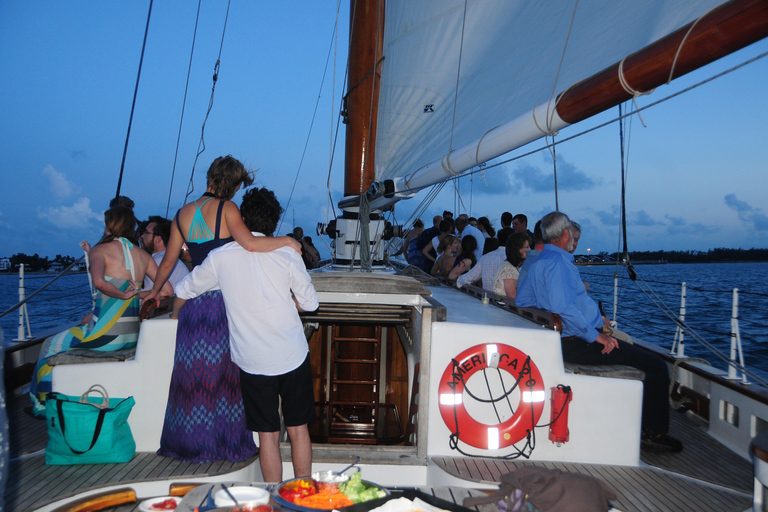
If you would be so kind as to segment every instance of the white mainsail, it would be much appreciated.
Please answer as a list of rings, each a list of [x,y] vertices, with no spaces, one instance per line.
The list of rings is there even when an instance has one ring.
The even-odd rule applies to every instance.
[[[397,192],[404,196],[447,179],[567,125],[554,114],[554,99],[571,85],[593,75],[704,15],[723,0],[560,0],[532,2],[517,0],[388,0],[386,9],[383,62],[376,147],[376,181],[395,180]]]

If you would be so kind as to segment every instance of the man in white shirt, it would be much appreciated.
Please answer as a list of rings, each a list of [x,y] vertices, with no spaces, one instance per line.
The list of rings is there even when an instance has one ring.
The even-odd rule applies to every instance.
[[[482,279],[482,289],[493,290],[494,276],[506,259],[506,248],[503,246],[495,250],[483,255],[472,269],[458,277],[456,284],[458,288],[468,284],[472,284]]]
[[[483,255],[483,250],[485,242],[485,237],[479,229],[469,224],[469,218],[467,214],[460,214],[455,223],[456,229],[459,231],[461,238],[468,236],[474,237],[477,242],[477,247],[475,250],[475,260],[478,261]]]
[[[311,475],[312,452],[307,423],[315,418],[314,397],[308,347],[299,311],[313,311],[319,306],[316,292],[300,255],[295,250],[283,248],[267,253],[248,252],[234,241],[215,250],[176,287],[176,294],[179,299],[189,299],[220,286],[226,308],[230,335],[231,359],[239,368],[247,428],[259,433],[260,463],[265,482],[282,482],[282,462],[279,445],[280,418],[279,411],[281,399],[283,417],[291,442],[294,473],[297,478]],[[272,236],[282,210],[272,191],[262,188],[247,190],[240,207],[244,222],[255,236]],[[178,314],[174,305],[174,318]]]
[[[157,264],[159,266],[166,252],[166,246],[170,237],[171,225],[171,221],[159,216],[150,216],[148,224],[141,234],[140,239],[141,245],[152,257]],[[180,259],[174,267],[167,281],[174,287],[190,272]],[[147,276],[144,277],[143,290],[148,291],[152,289],[154,282]]]

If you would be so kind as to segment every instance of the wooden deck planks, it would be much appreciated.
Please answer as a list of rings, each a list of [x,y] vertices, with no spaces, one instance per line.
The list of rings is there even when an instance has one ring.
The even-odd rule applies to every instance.
[[[534,465],[551,469],[590,475],[603,481],[617,494],[618,498],[613,504],[618,508],[630,512],[651,512],[660,510],[685,512],[693,510],[719,512],[741,512],[751,506],[752,499],[750,494],[719,487],[649,467],[639,467],[527,461],[503,461],[507,472],[526,465]],[[456,472],[451,474],[460,478],[485,483],[489,483],[478,469],[477,460],[468,458],[435,457],[434,462],[446,470],[457,468]]]
[[[6,512],[26,511],[83,491],[113,485],[161,479],[177,479],[182,480],[186,477],[197,477],[224,474],[238,470],[254,462],[256,457],[240,463],[221,461],[205,464],[196,464],[184,462],[150,453],[138,453],[132,460],[124,464],[83,465],[63,466],[46,466],[43,453],[10,462],[9,481],[5,492]]]
[[[417,489],[426,494],[430,494],[436,497],[455,504],[463,506],[464,499],[468,497],[474,497],[485,496],[485,493],[480,491],[455,487],[424,487]],[[480,505],[482,506],[471,507],[470,510],[476,510],[479,512],[498,512],[496,505]]]
[[[684,441],[685,448],[682,453],[653,453],[642,451],[641,459],[648,467],[631,467],[564,463],[544,461],[511,461],[498,459],[458,457],[435,458],[435,462],[453,475],[464,479],[487,483],[499,482],[501,475],[523,464],[533,464],[548,468],[594,476],[601,479],[619,494],[618,507],[627,510],[649,511],[653,510],[688,511],[693,510],[742,511],[750,507],[753,488],[752,466],[750,462],[733,453],[709,436],[706,431],[706,424],[692,415],[671,411],[670,434]]]
[[[684,442],[684,451],[678,454],[641,452],[641,460],[646,464],[708,482],[749,493],[753,490],[752,463],[725,448],[707,434],[706,424],[691,415],[683,414],[673,411],[670,417],[670,434]]]

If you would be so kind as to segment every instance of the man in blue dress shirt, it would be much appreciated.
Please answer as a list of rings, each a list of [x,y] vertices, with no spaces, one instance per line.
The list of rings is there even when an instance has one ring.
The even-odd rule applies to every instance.
[[[669,378],[666,363],[657,355],[614,338],[601,332],[604,325],[604,320],[596,302],[589,297],[571,254],[573,239],[570,219],[562,212],[552,212],[541,219],[542,234],[545,245],[541,253],[531,266],[527,277],[522,283],[517,293],[516,304],[522,307],[537,307],[557,314],[562,318],[563,327],[561,346],[564,360],[575,364],[598,365],[627,365],[645,372],[643,400],[642,425],[643,430],[642,443],[643,448],[655,451],[682,451],[682,443],[667,435],[669,424],[669,412],[668,397]]]

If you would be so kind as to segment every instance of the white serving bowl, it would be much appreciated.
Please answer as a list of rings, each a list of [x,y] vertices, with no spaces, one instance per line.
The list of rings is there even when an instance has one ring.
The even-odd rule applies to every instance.
[[[266,504],[268,503],[270,496],[266,490],[255,487],[232,487],[228,488],[229,492],[234,496],[238,503],[243,506],[254,506]],[[214,494],[214,502],[217,507],[235,507],[235,503],[223,488]]]

